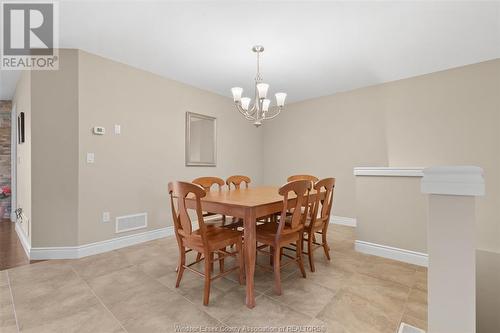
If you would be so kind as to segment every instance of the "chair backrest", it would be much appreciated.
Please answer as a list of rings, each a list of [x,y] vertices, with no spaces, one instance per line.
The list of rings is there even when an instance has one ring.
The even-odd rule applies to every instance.
[[[324,178],[326,179],[319,180],[314,186],[315,191],[318,193],[322,192],[326,192],[324,199],[320,199],[320,195],[317,195],[313,203],[311,213],[311,221],[310,226],[322,226],[329,223],[331,210],[332,209],[334,188],[335,186],[335,178]]]
[[[297,231],[303,228],[308,211],[309,203],[309,193],[312,187],[310,180],[297,180],[289,182],[281,187],[279,190],[279,194],[283,196],[283,211],[282,211],[276,236],[276,240],[279,241],[279,237],[284,233]],[[295,204],[291,205],[289,204],[290,193],[292,193],[296,198]],[[286,225],[287,219],[287,212],[292,212],[291,218],[288,221],[288,225]],[[304,206],[305,210],[301,210]]]
[[[168,183],[168,191],[170,195],[173,220],[175,232],[178,239],[182,238],[186,239],[188,243],[195,244],[199,246],[207,246],[206,237],[206,230],[201,207],[201,201],[200,199],[206,196],[206,191],[201,186],[187,182],[176,181]],[[200,231],[199,235],[193,235],[193,230],[191,218],[190,218],[186,204],[186,197],[191,194],[193,194],[196,201],[196,214]]]
[[[213,185],[216,185],[217,189],[221,190],[225,183],[223,179],[216,177],[200,177],[193,180],[192,183],[202,186],[205,190],[206,191],[210,191]]]
[[[235,189],[240,189],[241,182],[245,184],[245,188],[248,188],[248,186],[251,181],[251,180],[249,177],[241,175],[235,175],[228,178],[227,177],[226,183],[228,187],[229,191],[231,189],[231,185],[233,185]]]
[[[297,180],[306,180],[310,181],[314,183],[318,181],[319,179],[316,177],[312,175],[303,174],[301,175],[294,175],[290,176],[287,178],[287,182],[289,182]]]

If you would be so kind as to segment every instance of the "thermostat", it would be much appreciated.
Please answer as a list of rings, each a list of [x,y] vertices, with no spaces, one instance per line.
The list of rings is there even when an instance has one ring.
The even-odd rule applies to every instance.
[[[93,129],[93,133],[96,135],[104,135],[105,133],[105,129],[104,127],[96,126]]]

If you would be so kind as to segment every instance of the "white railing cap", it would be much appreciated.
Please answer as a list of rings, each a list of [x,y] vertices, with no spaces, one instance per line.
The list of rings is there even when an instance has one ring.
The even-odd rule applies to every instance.
[[[475,166],[436,166],[434,167],[430,167],[423,170],[423,176],[421,184],[421,189],[422,193],[452,195],[477,196],[483,196],[485,193],[485,188],[484,173],[482,168]]]

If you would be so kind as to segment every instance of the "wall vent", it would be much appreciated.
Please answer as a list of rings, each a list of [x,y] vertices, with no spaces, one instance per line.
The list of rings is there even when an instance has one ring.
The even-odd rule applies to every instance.
[[[115,231],[116,233],[120,233],[140,229],[147,227],[147,213],[141,213],[139,214],[135,214],[117,217],[116,216]]]

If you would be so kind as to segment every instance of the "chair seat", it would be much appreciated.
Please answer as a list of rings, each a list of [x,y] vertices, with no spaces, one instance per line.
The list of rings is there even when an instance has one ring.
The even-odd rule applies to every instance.
[[[217,225],[211,225],[206,227],[206,234],[208,239],[208,243],[211,250],[214,249],[219,249],[229,245],[235,244],[240,237],[241,239],[242,233],[239,231],[230,229],[216,226]],[[198,230],[193,231],[193,235],[201,236],[201,229],[196,229]]]
[[[276,234],[278,229],[279,223],[265,223],[256,226],[256,237],[258,242],[266,244],[274,244]],[[289,227],[285,227],[281,235],[281,242],[293,242],[299,239],[300,235],[299,230],[301,229],[293,230]]]

